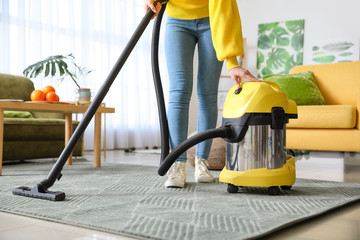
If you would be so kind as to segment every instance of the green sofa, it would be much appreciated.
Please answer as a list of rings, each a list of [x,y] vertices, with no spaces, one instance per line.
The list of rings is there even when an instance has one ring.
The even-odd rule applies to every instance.
[[[48,158],[57,158],[61,153],[65,145],[65,118],[63,113],[36,112],[4,111],[4,133],[3,156],[3,161],[18,160]],[[0,74],[0,99],[20,99],[26,101],[30,101],[30,94],[34,89],[34,85],[32,81],[25,77],[17,76],[6,74]],[[83,156],[83,137],[74,149],[73,156]],[[78,122],[73,121],[73,129],[77,128]]]

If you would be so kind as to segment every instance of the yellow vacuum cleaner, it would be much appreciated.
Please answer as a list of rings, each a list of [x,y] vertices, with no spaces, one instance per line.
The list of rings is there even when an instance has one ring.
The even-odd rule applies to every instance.
[[[176,159],[186,150],[200,142],[217,137],[222,137],[227,141],[226,146],[226,165],[220,174],[219,182],[228,183],[228,192],[232,193],[237,192],[239,186],[256,187],[267,187],[267,192],[271,195],[277,195],[280,191],[280,187],[284,190],[289,190],[295,182],[295,162],[294,157],[286,155],[286,150],[285,146],[286,140],[286,124],[290,118],[297,118],[297,107],[295,102],[288,99],[286,93],[282,92],[276,83],[269,82],[247,82],[242,84],[239,90],[235,86],[230,90],[225,101],[223,113],[222,127],[205,131],[190,138],[185,141],[177,147],[165,158],[160,167],[158,173],[164,176],[168,170]]]
[[[295,102],[287,99],[286,93],[282,92],[278,86],[274,83],[268,82],[249,82],[243,84],[241,91],[237,91],[236,86],[230,90],[225,101],[223,113],[223,126],[237,126],[238,138],[234,139],[227,139],[226,148],[226,165],[220,174],[219,181],[221,182],[228,183],[228,192],[232,193],[238,191],[238,186],[261,187],[268,187],[268,193],[272,195],[278,195],[280,187],[287,190],[295,183],[295,161],[293,156],[286,156],[285,142],[286,124],[289,118],[297,118],[297,107]]]

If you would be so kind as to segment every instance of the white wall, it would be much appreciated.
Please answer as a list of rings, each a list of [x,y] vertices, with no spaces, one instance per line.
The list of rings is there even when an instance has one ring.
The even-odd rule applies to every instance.
[[[294,20],[305,19],[304,48],[304,64],[308,64],[307,61],[311,52],[311,47],[319,43],[327,42],[346,41],[356,41],[359,45],[360,39],[360,0],[266,0],[237,0],[238,5],[242,22],[243,35],[247,40],[247,68],[255,75],[257,76],[256,59],[258,24],[290,20]],[[190,112],[189,133],[196,131],[196,122],[197,102],[195,92],[193,94]],[[225,80],[227,85],[231,86],[233,82]],[[224,68],[223,73],[227,72]]]
[[[304,49],[304,64],[307,64],[306,60],[311,52],[311,47],[315,44],[323,42],[333,42],[347,40],[360,42],[360,0],[268,0],[237,0],[242,21],[243,35],[247,40],[247,50],[248,56],[247,61],[248,69],[257,75],[256,62],[257,36],[258,24],[288,20],[292,20],[305,19]]]

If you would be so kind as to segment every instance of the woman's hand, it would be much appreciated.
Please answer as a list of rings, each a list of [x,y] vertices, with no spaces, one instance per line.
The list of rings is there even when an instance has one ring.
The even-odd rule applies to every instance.
[[[151,18],[153,19],[155,18],[161,9],[161,4],[159,3],[157,3],[156,7],[152,4],[154,4],[154,0],[145,0],[145,12],[147,12],[149,8],[155,13],[153,17]]]
[[[262,80],[255,78],[248,70],[241,67],[235,67],[229,71],[231,77],[237,86],[237,88],[241,88],[240,87],[241,82],[243,82],[242,78],[247,79],[254,82],[261,82]]]

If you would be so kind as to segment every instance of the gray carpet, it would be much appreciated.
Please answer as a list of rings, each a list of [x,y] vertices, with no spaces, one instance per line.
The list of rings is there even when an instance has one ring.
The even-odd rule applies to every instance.
[[[3,166],[3,176],[0,176],[0,211],[24,215],[56,222],[119,234],[136,238],[145,239],[241,239],[254,238],[268,234],[274,231],[360,199],[360,184],[297,179],[296,183],[290,191],[284,191],[278,196],[270,196],[265,193],[265,189],[259,188],[243,188],[239,193],[231,194],[227,193],[226,184],[218,183],[217,177],[220,172],[213,172],[216,177],[216,182],[212,184],[199,184],[194,182],[192,170],[188,168],[188,182],[185,189],[167,189],[162,186],[166,178],[157,176],[157,167],[129,165],[105,164],[99,169],[92,168],[92,162],[80,161],[71,166],[65,166],[62,179],[56,183],[51,190],[56,191],[66,191],[66,200],[62,202],[54,202],[11,195],[12,189],[22,185],[31,187],[46,177],[53,163],[39,163],[12,165]]]

